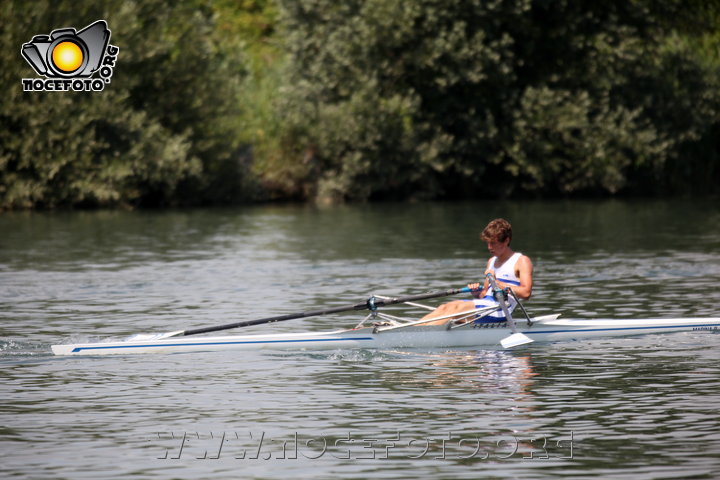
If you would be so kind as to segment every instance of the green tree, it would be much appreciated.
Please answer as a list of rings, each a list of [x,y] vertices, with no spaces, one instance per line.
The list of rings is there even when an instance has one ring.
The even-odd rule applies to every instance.
[[[98,3],[94,2],[45,1],[31,2],[10,1],[0,4],[0,16],[3,20],[0,83],[6,95],[0,96],[0,208],[74,206],[193,204],[237,200],[249,196],[249,163],[240,143],[237,94],[245,71],[241,52],[232,51],[216,29],[216,15],[211,6],[201,0],[170,3],[155,0]],[[19,54],[20,46],[38,34],[49,34],[53,29],[71,26],[81,28],[99,19],[106,19],[112,32],[111,44],[121,47],[112,81],[102,93],[54,92],[22,92],[20,79],[35,75]]]
[[[695,161],[697,170],[717,164],[717,147],[709,141],[718,124],[718,63],[704,61],[692,48],[676,44],[673,38],[689,38],[689,20],[705,15],[700,1],[689,12],[679,2],[534,0],[475,1],[471,0],[421,0],[414,2],[295,0],[280,2],[284,36],[290,58],[289,122],[313,156],[298,180],[314,184],[316,196],[332,199],[363,199],[398,196],[505,195],[522,192],[550,194],[664,191],[674,168]],[[718,23],[704,22],[704,33]],[[694,149],[695,159],[683,158]]]

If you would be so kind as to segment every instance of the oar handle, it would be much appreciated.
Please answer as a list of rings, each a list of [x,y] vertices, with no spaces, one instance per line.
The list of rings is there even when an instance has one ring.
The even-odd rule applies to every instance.
[[[499,288],[497,284],[494,276],[492,273],[488,273],[487,276],[488,280],[493,291],[493,295],[496,300],[499,304],[513,333],[517,333],[517,329],[513,318],[509,310],[509,307],[503,290]]]

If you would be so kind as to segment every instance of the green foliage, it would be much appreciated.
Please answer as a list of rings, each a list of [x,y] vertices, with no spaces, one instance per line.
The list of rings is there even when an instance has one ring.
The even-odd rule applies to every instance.
[[[511,128],[515,139],[506,151],[507,159],[506,170],[514,178],[521,179],[520,187],[526,190],[567,193],[598,188],[614,193],[621,189],[625,183],[624,173],[634,159],[661,157],[666,143],[659,139],[652,126],[639,123],[640,112],[611,106],[608,99],[592,99],[587,91],[575,92],[528,87],[525,92],[515,113],[515,120]]]
[[[241,55],[231,54],[215,33],[214,12],[199,0],[168,5],[157,0],[143,0],[101,5],[78,2],[4,2],[0,8],[3,21],[0,85],[7,94],[0,98],[0,208],[28,207],[187,204],[230,201],[246,197],[247,167],[241,154],[237,121],[239,107],[235,100],[244,71]],[[111,44],[121,47],[112,82],[100,93],[56,92],[22,92],[20,78],[36,76],[19,54],[21,44],[40,34],[49,34],[53,29],[72,26],[79,29],[99,19],[106,19],[112,32]]]
[[[308,199],[326,202],[480,196],[720,193],[720,8],[716,2],[667,0],[417,0],[403,3],[381,0],[182,0],[168,4],[159,0],[111,2],[9,0],[1,3],[0,100],[0,209],[69,206],[138,206],[215,204],[264,199]],[[36,76],[19,54],[22,43],[66,25],[81,28],[99,19],[107,19],[120,52],[112,81],[102,93],[22,93],[21,78]]]
[[[703,3],[683,10],[676,2],[609,2],[504,0],[491,2],[464,0],[421,0],[414,2],[295,0],[282,2],[282,18],[290,60],[293,107],[307,118],[306,143],[315,153],[316,193],[320,198],[353,199],[422,196],[597,193],[625,191],[662,193],[668,189],[696,188],[692,181],[675,182],[673,165],[692,163],[691,176],[708,167],[708,155],[718,156],[708,137],[718,126],[718,64],[677,43],[676,38],[689,38],[688,20],[707,14]],[[717,182],[706,182],[706,190],[718,190]],[[690,147],[696,148],[693,158],[686,158]],[[707,33],[718,22],[705,23]]]

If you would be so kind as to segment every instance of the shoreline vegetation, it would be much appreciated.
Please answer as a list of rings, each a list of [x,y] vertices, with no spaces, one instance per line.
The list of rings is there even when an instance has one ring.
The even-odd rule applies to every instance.
[[[407,3],[378,0],[181,0],[170,4],[156,0],[116,2],[10,0],[0,5],[2,24],[0,123],[0,210],[71,208],[131,208],[224,205],[260,202],[313,202],[321,204],[386,200],[407,201],[505,198],[718,196],[720,183],[720,3],[695,0],[611,0],[607,2],[539,0],[419,0]],[[22,79],[37,76],[20,54],[22,44],[62,27],[82,28],[100,19],[106,20],[119,52],[111,81],[102,92],[23,92]]]

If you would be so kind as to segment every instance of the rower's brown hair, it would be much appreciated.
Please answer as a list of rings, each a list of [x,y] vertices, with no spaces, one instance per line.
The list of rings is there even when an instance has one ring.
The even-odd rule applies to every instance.
[[[502,242],[508,239],[512,242],[512,226],[507,220],[500,218],[490,221],[489,223],[482,232],[480,237],[482,241],[486,242],[493,241],[497,241]]]

